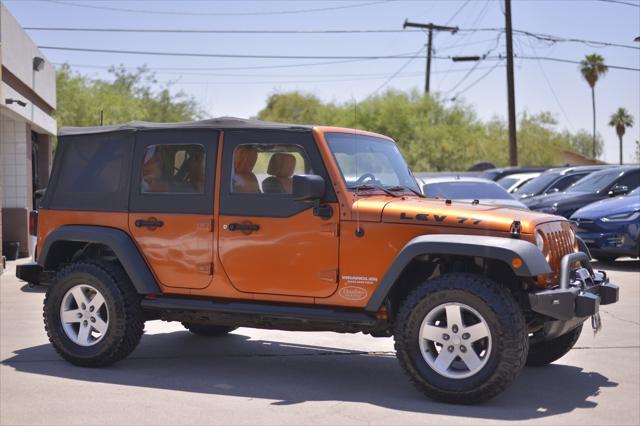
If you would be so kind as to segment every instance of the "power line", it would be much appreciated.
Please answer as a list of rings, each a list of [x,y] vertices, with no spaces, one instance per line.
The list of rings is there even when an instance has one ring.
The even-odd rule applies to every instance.
[[[170,15],[174,16],[178,15],[189,16],[249,16],[282,15],[300,14],[318,12],[332,11],[337,10],[366,7],[381,4],[388,3],[395,0],[370,1],[372,2],[317,8],[256,12],[206,12],[202,11],[198,12],[170,11],[149,10],[104,6],[89,4],[71,3],[71,2],[55,0],[46,0],[47,2],[60,5],[111,11],[133,13],[165,15]]]
[[[275,35],[282,34],[297,34],[301,35],[310,34],[382,34],[420,33],[424,31],[418,30],[376,29],[353,29],[331,30],[229,30],[207,29],[162,29],[140,28],[97,28],[75,27],[24,27],[25,30],[34,31],[61,32],[94,32],[117,33],[156,33],[179,34],[255,34],[264,35],[271,34]],[[514,29],[514,33],[531,37],[550,43],[567,42],[586,44],[591,47],[615,47],[640,50],[640,47],[632,45],[594,40],[559,36]],[[503,28],[467,28],[458,30],[461,32],[470,33],[479,32],[504,32]],[[456,42],[446,48],[453,48],[460,42]],[[460,44],[464,46],[468,44]]]
[[[565,119],[569,125],[572,131],[574,130],[574,126],[569,117],[554,89],[549,78],[548,77],[544,68],[539,58],[536,62],[545,80],[547,85],[555,100],[559,108]],[[535,55],[537,56],[538,54],[535,48],[529,40],[528,41],[529,46]]]
[[[202,68],[166,68],[146,67],[144,68],[155,74],[180,75],[208,76],[221,77],[259,77],[282,78],[296,78],[307,77],[311,78],[318,77],[371,77],[378,76],[381,78],[389,77],[390,73],[333,73],[311,74],[307,73],[303,74],[249,74],[227,73],[218,73],[188,72],[195,70],[202,70]],[[112,65],[96,65],[65,63],[52,63],[56,66],[62,66],[67,65],[74,68],[84,68],[91,69],[108,70],[112,68],[122,68],[132,70],[140,69],[140,67],[133,67],[129,66],[115,67]],[[414,72],[409,72],[399,75],[406,76],[420,76],[424,73],[418,70]],[[449,72],[455,73],[468,71],[468,68],[456,69]],[[434,74],[443,73],[446,71],[434,71]],[[478,68],[481,69],[487,69],[491,67]],[[185,72],[179,70],[185,70]]]
[[[581,64],[581,62],[577,61],[560,58],[547,57],[535,56],[534,57],[530,56],[521,56],[517,55],[515,56],[517,59],[534,60],[542,60],[558,62],[576,64]],[[614,65],[606,64],[609,69],[616,69],[630,71],[640,71],[640,68],[635,68],[623,66]]]
[[[416,58],[425,50],[426,46],[424,46],[416,52],[414,57],[410,59],[405,63],[393,74],[378,87],[378,88],[365,98],[366,100],[376,95],[380,90],[386,86],[403,71],[406,67],[412,63],[415,58]]]
[[[23,29],[33,31],[77,32],[96,32],[119,33],[162,33],[209,34],[356,34],[379,33],[421,33],[421,30],[378,29],[355,29],[333,30],[229,30],[195,29],[156,29],[134,28],[94,28],[72,27],[23,27]]]
[[[477,79],[469,85],[455,94],[451,99],[453,101],[457,100],[458,97],[462,94],[466,92],[476,85],[490,74],[499,66],[501,66],[502,62],[503,61],[497,61],[493,66],[489,68],[487,72],[483,74]]]
[[[196,53],[174,52],[125,50],[109,49],[80,48],[52,46],[38,46],[40,49],[66,51],[101,53],[109,53],[139,55],[166,56],[193,57],[230,58],[263,59],[339,59],[368,60],[391,59],[401,59],[414,58],[417,56],[405,55],[407,54],[389,55],[357,56],[337,56],[293,55],[267,55],[233,54],[209,53]],[[433,57],[437,59],[447,59],[446,57]]]

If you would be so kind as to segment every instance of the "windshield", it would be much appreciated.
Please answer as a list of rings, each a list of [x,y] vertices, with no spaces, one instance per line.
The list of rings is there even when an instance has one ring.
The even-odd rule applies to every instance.
[[[388,140],[370,136],[341,133],[326,133],[325,138],[340,170],[347,187],[352,190],[359,186],[366,186],[388,188],[403,186],[415,191],[421,192],[410,170],[396,145]]]
[[[580,180],[573,186],[569,188],[566,192],[574,193],[577,192],[583,192],[592,193],[599,192],[605,189],[617,178],[620,173],[620,170],[612,169],[614,170],[605,170],[593,173]]]
[[[543,174],[538,177],[531,180],[518,189],[517,194],[538,194],[545,190],[547,186],[553,183],[560,175],[559,173],[550,173],[548,174]]]
[[[506,178],[499,179],[497,183],[505,189],[508,189],[520,180],[516,178],[506,177]]]
[[[424,185],[424,192],[427,197],[434,198],[459,199],[513,199],[513,197],[501,187],[493,183],[471,182],[460,181],[458,182],[449,182],[429,183]]]

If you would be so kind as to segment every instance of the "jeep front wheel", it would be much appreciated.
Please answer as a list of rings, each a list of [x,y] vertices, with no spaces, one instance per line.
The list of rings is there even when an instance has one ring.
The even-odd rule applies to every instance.
[[[528,340],[524,318],[518,305],[507,289],[484,277],[465,273],[451,273],[427,281],[411,292],[401,304],[395,324],[394,334],[397,356],[401,365],[415,386],[431,398],[445,402],[467,404],[475,403],[490,399],[508,387],[515,379],[523,367],[527,356]]]
[[[88,367],[97,367],[109,365],[124,358],[135,349],[143,333],[144,319],[140,304],[140,299],[122,268],[116,264],[98,260],[72,263],[60,271],[45,297],[43,314],[46,332],[55,350],[65,359],[73,364]]]

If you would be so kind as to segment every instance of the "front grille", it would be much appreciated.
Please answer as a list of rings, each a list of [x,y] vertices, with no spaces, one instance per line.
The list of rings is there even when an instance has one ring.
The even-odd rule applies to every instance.
[[[569,222],[560,221],[543,224],[537,228],[542,232],[545,243],[544,254],[554,273],[559,271],[562,258],[567,254],[574,252],[575,238]]]
[[[595,220],[578,218],[573,221],[576,227],[578,232],[589,232],[595,230],[596,230],[597,226],[594,221]]]

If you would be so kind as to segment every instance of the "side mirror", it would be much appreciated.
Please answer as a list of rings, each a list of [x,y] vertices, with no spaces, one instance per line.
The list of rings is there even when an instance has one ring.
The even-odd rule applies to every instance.
[[[292,182],[292,191],[293,199],[297,201],[314,201],[319,200],[325,195],[325,183],[323,177],[316,175],[294,175]]]
[[[608,195],[611,197],[620,196],[618,195],[623,195],[629,192],[629,190],[627,186],[623,185],[616,185],[609,191]]]

